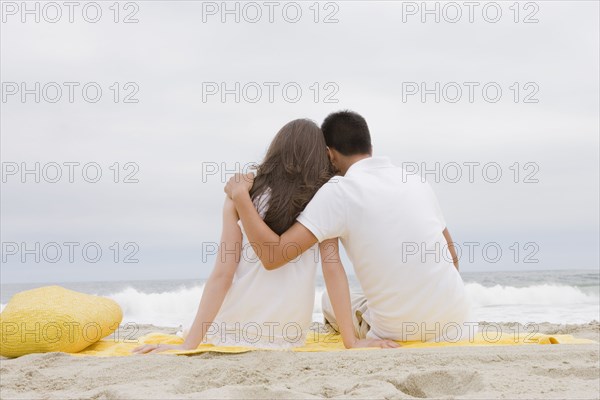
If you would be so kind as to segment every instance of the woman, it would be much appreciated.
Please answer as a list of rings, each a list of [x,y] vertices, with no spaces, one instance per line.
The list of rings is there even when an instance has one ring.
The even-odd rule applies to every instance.
[[[133,349],[134,354],[151,353],[174,349],[194,349],[203,341],[217,345],[248,346],[268,348],[288,348],[303,345],[311,323],[314,300],[314,283],[318,256],[317,245],[277,271],[267,271],[248,242],[232,201],[226,198],[223,210],[223,230],[217,258],[214,269],[206,283],[194,322],[181,345],[144,345]],[[289,122],[277,133],[270,146],[262,164],[258,166],[251,193],[253,203],[269,227],[280,234],[287,230],[317,191],[333,174],[322,132],[316,124],[310,120],[300,119]]]

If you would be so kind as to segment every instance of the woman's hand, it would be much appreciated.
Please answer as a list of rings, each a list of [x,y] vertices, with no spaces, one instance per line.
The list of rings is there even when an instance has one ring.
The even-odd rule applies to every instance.
[[[190,348],[181,344],[182,345],[160,344],[146,344],[137,347],[131,351],[134,354],[142,354],[157,353],[169,350],[190,350]]]

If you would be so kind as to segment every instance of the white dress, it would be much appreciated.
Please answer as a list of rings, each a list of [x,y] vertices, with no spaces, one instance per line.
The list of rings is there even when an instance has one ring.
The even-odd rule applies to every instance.
[[[239,223],[243,234],[242,255],[231,286],[217,315],[214,322],[207,331],[206,342],[216,345],[233,346],[247,346],[267,348],[291,348],[303,345],[312,321],[312,315],[315,298],[315,280],[316,268],[319,261],[318,245],[315,245],[291,262],[275,270],[270,271],[266,270],[250,245],[240,220]],[[264,204],[261,200],[256,208],[264,218]],[[288,254],[292,255],[299,251],[290,246]]]

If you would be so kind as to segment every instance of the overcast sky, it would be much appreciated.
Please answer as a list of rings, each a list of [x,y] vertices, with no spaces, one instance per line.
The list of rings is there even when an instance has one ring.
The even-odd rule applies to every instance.
[[[263,3],[227,3],[232,13],[223,15],[220,2],[170,1],[121,2],[117,16],[111,2],[98,2],[102,15],[94,24],[96,8],[79,2],[69,23],[69,10],[39,6],[40,22],[22,10],[21,2],[3,2],[1,33],[1,151],[3,179],[1,195],[2,283],[23,282],[185,278],[205,278],[213,267],[208,244],[219,240],[223,181],[222,172],[260,160],[276,131],[289,120],[306,116],[320,123],[329,112],[349,108],[362,114],[369,122],[375,153],[418,173],[439,165],[440,174],[427,174],[440,200],[450,230],[458,244],[475,242],[473,260],[464,254],[462,268],[466,271],[599,268],[599,11],[597,2],[542,1],[512,6],[513,2],[481,3],[471,10],[462,3],[438,3],[439,16],[423,13],[421,2],[373,2],[361,1],[276,3],[271,10]],[[33,174],[22,175],[22,168],[34,169],[40,163],[40,183]],[[98,167],[103,175],[95,184],[83,179],[83,166],[89,164],[84,177],[93,181]],[[61,165],[62,176],[55,184],[56,165]],[[69,164],[74,169],[73,183],[69,182]],[[103,250],[96,263],[95,248]],[[69,261],[69,246],[75,250]]]

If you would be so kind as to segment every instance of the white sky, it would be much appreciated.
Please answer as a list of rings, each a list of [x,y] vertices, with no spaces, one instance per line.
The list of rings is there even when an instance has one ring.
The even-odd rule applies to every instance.
[[[31,174],[23,184],[20,174],[6,176],[1,195],[1,232],[5,253],[0,275],[2,282],[193,278],[207,277],[213,262],[202,258],[203,243],[219,241],[223,180],[217,175],[203,180],[203,167],[218,165],[233,169],[236,163],[259,162],[276,131],[292,118],[307,117],[319,123],[330,112],[349,107],[365,116],[370,126],[376,155],[389,156],[395,163],[460,164],[467,174],[466,162],[499,163],[503,174],[498,184],[485,182],[478,166],[471,184],[465,174],[457,184],[427,176],[435,189],[456,242],[479,242],[473,262],[462,261],[464,271],[599,268],[599,10],[597,2],[544,1],[520,3],[519,22],[514,22],[513,2],[497,2],[503,14],[497,23],[486,22],[481,11],[486,5],[489,19],[496,14],[488,2],[479,2],[470,24],[465,2],[457,2],[463,14],[458,23],[434,22],[434,15],[408,14],[418,3],[350,1],[319,3],[319,23],[314,23],[314,2],[297,2],[303,13],[298,23],[289,23],[281,16],[284,5],[294,18],[293,4],[279,2],[269,24],[267,6],[257,1],[264,15],[256,24],[226,14],[226,22],[202,11],[222,2],[167,1],[141,1],[120,10],[120,19],[134,10],[138,23],[113,23],[112,2],[98,2],[103,13],[99,23],[87,23],[82,16],[83,1],[74,13],[74,23],[68,23],[68,7],[61,6],[62,18],[54,24],[27,14],[21,23],[21,2],[3,2],[1,33],[1,157],[5,174],[13,166],[72,162],[100,164],[103,175],[98,183],[85,183],[78,166],[74,183],[67,183],[67,166],[59,183],[35,182]],[[32,254],[22,263],[20,253],[7,255],[7,243],[24,243],[31,249],[36,244],[78,242],[73,263],[65,253],[57,263],[35,262]],[[403,83],[460,83],[464,95],[455,103],[411,96],[403,103]],[[229,88],[257,81],[263,89],[262,99],[255,103],[216,95],[203,102],[204,82],[226,82]],[[56,103],[11,94],[12,82],[32,87],[56,81],[63,89],[63,97]],[[113,183],[111,165],[119,161],[122,181],[126,162],[138,164],[137,183]],[[123,249],[114,263],[111,244],[137,243],[139,263],[123,263]],[[137,84],[136,103],[114,103],[110,86],[119,81],[121,97],[132,91],[121,88],[127,81]],[[85,262],[80,248],[91,241],[99,244],[104,254],[98,263]],[[97,104],[84,101],[80,87],[94,81],[104,90]],[[502,87],[502,96],[496,104],[483,100],[481,87],[491,81]],[[496,241],[504,252],[497,263],[485,261],[480,246]],[[297,103],[284,100],[280,87],[292,81],[303,89]],[[523,183],[527,162],[536,163],[538,183]],[[523,248],[529,241],[538,245],[537,263],[522,263],[533,247]],[[523,103],[524,97],[534,89],[527,82],[537,84],[536,103]],[[69,103],[66,82],[78,82],[73,103]],[[277,82],[273,102],[269,102],[266,82]],[[463,82],[477,82],[472,103]],[[519,162],[520,182],[514,184],[512,165]],[[513,102],[513,82],[519,82],[519,102]],[[323,102],[335,86],[337,103]],[[322,23],[323,18],[333,11],[338,23]],[[454,17],[454,10],[439,2],[448,19]],[[315,81],[320,89],[317,103],[313,99]],[[521,22],[530,13],[539,23]],[[514,241],[521,250],[515,263]],[[247,8],[246,18],[254,18],[254,10]],[[54,10],[47,9],[46,19],[54,17]]]

